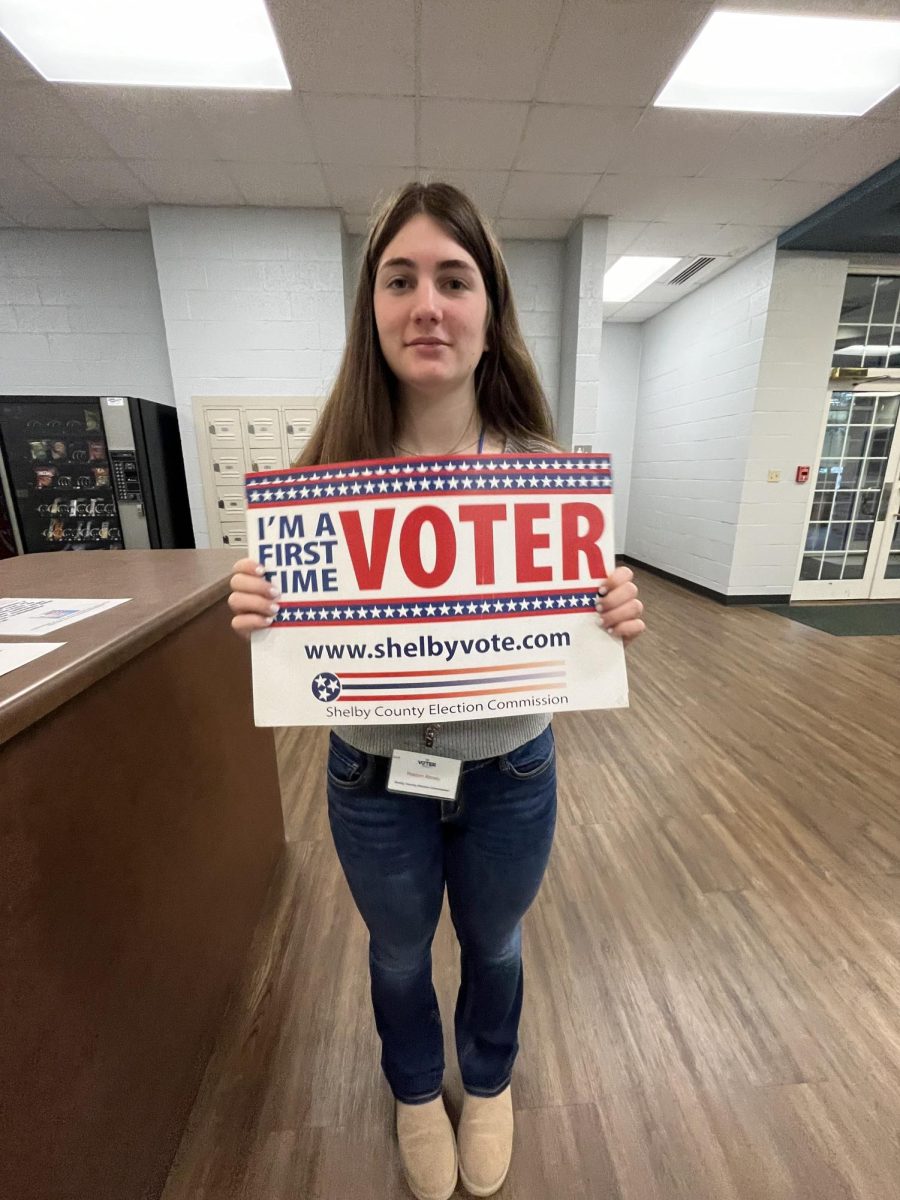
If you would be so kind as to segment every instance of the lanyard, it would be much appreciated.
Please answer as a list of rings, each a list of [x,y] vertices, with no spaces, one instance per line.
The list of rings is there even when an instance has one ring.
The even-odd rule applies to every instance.
[[[478,455],[482,455],[485,433],[484,425],[482,425],[478,443],[477,452]]]

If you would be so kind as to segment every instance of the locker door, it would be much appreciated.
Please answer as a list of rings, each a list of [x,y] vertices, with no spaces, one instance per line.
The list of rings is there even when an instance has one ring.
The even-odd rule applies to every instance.
[[[221,524],[221,530],[222,540],[225,545],[236,547],[245,547],[247,544],[247,534],[245,525],[243,521],[223,521]]]
[[[204,415],[210,446],[214,448],[230,448],[236,450],[240,450],[242,446],[242,434],[240,413],[238,409],[206,409]]]
[[[258,448],[281,449],[281,435],[279,415],[278,410],[249,409],[243,414],[248,436],[248,445],[254,449]]]
[[[217,488],[217,505],[222,520],[236,518],[245,511],[245,498],[243,490],[232,486]]]
[[[265,472],[283,470],[285,465],[283,453],[279,445],[278,450],[252,450],[250,472]]]
[[[318,412],[315,408],[305,409],[292,408],[285,410],[284,414],[288,443],[289,456],[292,461],[297,456],[308,441],[318,416]]]
[[[217,485],[224,484],[233,484],[242,485],[245,468],[242,448],[236,451],[220,449],[213,449],[211,455],[212,468]]]

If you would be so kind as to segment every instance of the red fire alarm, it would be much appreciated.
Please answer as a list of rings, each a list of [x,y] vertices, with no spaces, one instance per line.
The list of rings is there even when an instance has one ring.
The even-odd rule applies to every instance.
[[[798,466],[796,473],[796,483],[804,483],[808,482],[810,473],[810,466]]]

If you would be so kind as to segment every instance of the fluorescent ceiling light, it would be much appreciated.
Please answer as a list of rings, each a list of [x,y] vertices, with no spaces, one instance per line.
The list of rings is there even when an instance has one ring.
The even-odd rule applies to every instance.
[[[721,11],[711,14],[654,103],[659,106],[742,111],[838,115],[862,115],[900,85],[900,21]]]
[[[900,353],[900,344],[896,345],[874,344],[862,344],[861,343],[845,347],[835,350],[834,354],[853,355],[880,355]]]
[[[643,291],[679,261],[677,257],[622,256],[605,274],[603,288],[603,302],[627,302]]]
[[[112,85],[287,90],[291,87],[264,0],[0,0],[0,31],[48,81]]]

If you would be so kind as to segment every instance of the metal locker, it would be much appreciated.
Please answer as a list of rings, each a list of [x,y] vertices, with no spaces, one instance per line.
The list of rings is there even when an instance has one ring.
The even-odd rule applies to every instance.
[[[285,466],[283,454],[280,447],[275,451],[264,450],[260,451],[252,450],[252,459],[250,468],[251,472],[265,472],[282,470]]]
[[[281,449],[281,436],[279,414],[276,410],[246,409],[244,415],[248,436],[248,445],[253,448],[266,448]]]
[[[213,448],[232,448],[240,451],[242,445],[242,436],[240,410],[236,409],[210,409],[203,412],[210,445]]]
[[[218,488],[217,493],[217,505],[224,521],[226,514],[234,514],[243,513],[245,509],[245,498],[243,490],[230,488]]]
[[[223,544],[236,547],[245,547],[247,544],[247,533],[245,525],[240,522],[223,522],[221,524],[221,531]]]
[[[243,453],[224,450],[213,450],[211,456],[212,468],[216,482],[242,483],[245,469],[244,464]]]
[[[285,410],[284,415],[288,439],[291,446],[302,444],[306,444],[318,417],[317,409],[302,409],[292,408]]]

